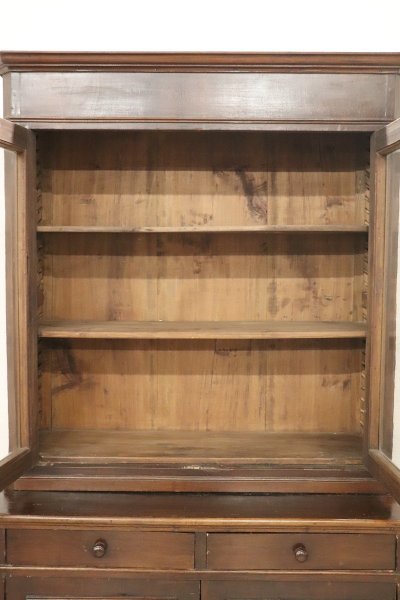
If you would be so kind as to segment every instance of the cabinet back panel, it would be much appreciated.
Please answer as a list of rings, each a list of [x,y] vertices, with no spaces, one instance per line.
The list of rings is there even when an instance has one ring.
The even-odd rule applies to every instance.
[[[305,224],[365,224],[366,169],[368,162],[368,135],[352,133],[165,132],[46,132],[39,135],[43,211],[41,224],[95,226],[189,226]]]
[[[168,429],[225,431],[312,432],[359,433],[361,358],[363,342],[358,340],[292,341],[250,341],[160,340],[156,341],[72,340],[45,343],[42,352],[42,428],[130,430]]]
[[[317,235],[210,234],[48,234],[44,238],[43,283],[44,299],[43,318],[56,319],[146,320],[186,321],[192,320],[361,320],[364,242],[362,237],[339,234]]]

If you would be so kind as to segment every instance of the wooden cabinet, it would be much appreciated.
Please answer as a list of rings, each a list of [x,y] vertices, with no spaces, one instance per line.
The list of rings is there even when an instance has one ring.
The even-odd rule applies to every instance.
[[[395,223],[396,214],[385,209],[395,202],[398,173],[395,162],[398,135],[397,102],[398,56],[370,57],[361,69],[358,57],[348,56],[334,68],[328,55],[310,68],[310,58],[281,58],[287,66],[279,68],[274,57],[204,57],[204,65],[193,58],[147,57],[143,65],[136,55],[109,70],[88,55],[77,65],[45,55],[4,55],[5,119],[2,123],[3,146],[17,154],[6,175],[22,183],[8,189],[10,295],[10,365],[14,372],[12,424],[17,450],[2,471],[5,485],[13,478],[17,489],[111,491],[262,492],[366,492],[380,489],[370,476],[378,451],[376,427],[384,408],[379,409],[384,313],[392,298],[381,297],[380,272],[385,251],[388,274],[393,251],[382,248],[382,233]],[[388,163],[389,194],[383,194],[382,161]],[[397,479],[396,467],[383,467],[380,479]]]
[[[5,117],[0,122],[0,145],[6,156],[8,383],[10,414],[10,455],[0,463],[0,487],[9,489],[0,499],[0,553],[7,600],[35,597],[188,599],[202,596],[275,600],[368,600],[393,598],[400,579],[396,568],[397,538],[400,534],[400,411],[396,362],[400,164],[399,55],[201,55],[2,53]]]

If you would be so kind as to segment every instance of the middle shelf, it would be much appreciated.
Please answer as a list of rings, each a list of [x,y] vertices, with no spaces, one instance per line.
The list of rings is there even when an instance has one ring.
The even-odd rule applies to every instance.
[[[366,338],[366,322],[328,321],[175,321],[108,321],[86,320],[50,320],[41,322],[38,329],[38,335],[42,338],[76,338],[99,339],[311,339]]]

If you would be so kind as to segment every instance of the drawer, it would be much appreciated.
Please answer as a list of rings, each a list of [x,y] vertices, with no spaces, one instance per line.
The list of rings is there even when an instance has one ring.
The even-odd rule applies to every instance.
[[[189,533],[108,531],[92,530],[67,531],[63,530],[27,530],[20,529],[7,531],[7,562],[12,565],[83,567],[119,567],[153,569],[192,569],[194,565],[194,535]]]
[[[395,566],[395,536],[391,535],[321,534],[209,534],[207,540],[207,567],[211,569],[238,570],[295,569],[378,569],[393,570]]]
[[[200,600],[200,587],[198,581],[178,581],[168,576],[168,581],[165,577],[157,578],[141,577],[135,578],[134,576],[122,577],[107,576],[104,572],[99,572],[93,576],[87,577],[71,573],[67,576],[57,576],[55,572],[50,577],[39,573],[33,576],[22,576],[15,572],[11,575],[7,575],[6,582],[6,594],[8,600],[71,600]]]
[[[365,579],[338,581],[333,581],[328,577],[322,580],[310,574],[309,578],[296,581],[253,581],[234,580],[222,581],[207,581],[202,584],[202,593],[209,600],[336,600],[396,600],[396,587],[394,582],[382,582]]]

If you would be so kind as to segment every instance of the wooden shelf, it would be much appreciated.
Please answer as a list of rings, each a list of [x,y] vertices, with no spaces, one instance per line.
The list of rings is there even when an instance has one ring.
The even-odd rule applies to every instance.
[[[124,463],[157,463],[180,464],[189,462],[198,464],[215,463],[273,465],[292,465],[301,464],[324,465],[357,465],[362,463],[362,441],[360,436],[345,434],[319,433],[287,433],[241,432],[167,431],[121,431],[66,430],[60,431],[42,432],[40,438],[40,456],[43,461],[60,462],[78,462],[88,464],[101,464],[113,462]]]
[[[368,225],[294,225],[230,226],[170,226],[140,227],[118,226],[83,226],[61,225],[39,225],[37,228],[38,233],[156,233],[160,234],[165,233],[269,233],[267,234],[280,233],[364,233],[368,232]]]
[[[281,321],[255,321],[221,322],[214,321],[200,322],[190,322],[182,321],[178,322],[152,321],[147,322],[123,321],[45,321],[40,324],[38,331],[39,337],[46,338],[130,339],[311,339],[342,338],[366,338],[366,324],[361,322]]]

